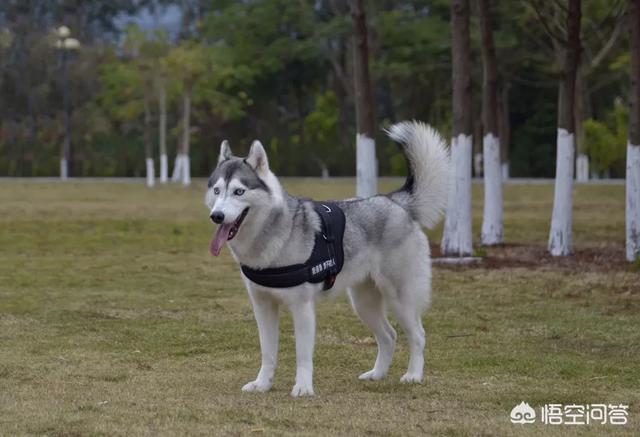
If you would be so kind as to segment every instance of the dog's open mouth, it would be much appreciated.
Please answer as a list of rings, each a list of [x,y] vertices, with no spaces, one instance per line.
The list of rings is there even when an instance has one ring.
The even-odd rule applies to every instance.
[[[209,247],[210,251],[213,256],[218,256],[226,242],[232,240],[236,236],[243,221],[247,215],[249,210],[248,206],[235,221],[231,223],[224,223],[219,225],[213,239],[211,241]]]

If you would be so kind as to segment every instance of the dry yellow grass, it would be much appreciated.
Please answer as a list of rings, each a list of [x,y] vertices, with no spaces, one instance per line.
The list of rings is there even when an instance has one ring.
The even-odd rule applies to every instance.
[[[319,305],[315,384],[318,397],[292,400],[289,395],[294,376],[293,330],[289,315],[283,312],[280,364],[274,389],[269,394],[240,394],[241,385],[254,377],[259,365],[258,337],[251,308],[230,255],[213,260],[206,249],[212,230],[202,203],[204,181],[195,181],[193,188],[163,187],[151,191],[137,184],[4,182],[0,187],[0,435],[455,435],[640,435],[640,275],[630,267],[620,265],[609,271],[507,268],[499,270],[476,268],[434,270],[434,304],[424,318],[428,336],[426,383],[409,387],[398,383],[408,358],[402,334],[389,378],[382,382],[362,383],[356,376],[371,366],[376,350],[370,334],[352,313],[344,297]],[[622,186],[580,186],[576,187],[575,238],[577,248],[621,247],[624,236],[624,195]],[[623,427],[594,425],[587,427],[515,426],[508,420],[510,409],[522,400],[536,406],[547,403],[630,403],[630,423]],[[506,237],[514,243],[546,243],[552,196],[552,186],[506,186]],[[323,198],[339,198],[353,195],[353,181],[287,180],[287,186],[292,193]],[[479,229],[481,190],[477,186],[474,201],[475,230]],[[384,181],[385,189],[398,185],[397,181]]]

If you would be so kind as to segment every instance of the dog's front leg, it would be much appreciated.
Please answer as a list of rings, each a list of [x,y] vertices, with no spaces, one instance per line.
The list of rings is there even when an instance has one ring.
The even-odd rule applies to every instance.
[[[295,303],[290,306],[292,313],[295,333],[296,351],[297,366],[296,377],[296,383],[292,390],[291,395],[295,397],[302,396],[310,396],[314,395],[313,384],[313,358],[315,335],[315,311],[313,299],[305,302]]]
[[[248,383],[242,387],[242,391],[251,392],[263,392],[267,391],[272,387],[277,363],[278,346],[279,334],[278,303],[269,296],[263,295],[259,292],[249,287],[249,293],[253,306],[254,313],[257,323],[259,331],[259,337],[261,348],[262,362],[260,370],[256,379]]]

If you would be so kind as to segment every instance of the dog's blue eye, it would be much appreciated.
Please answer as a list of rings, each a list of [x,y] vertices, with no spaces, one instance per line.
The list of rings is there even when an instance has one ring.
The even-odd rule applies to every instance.
[[[214,191],[213,189],[215,195],[218,195],[220,192],[220,190],[217,186],[215,189],[214,187]]]
[[[245,190],[243,189],[237,188],[239,189],[235,189],[234,192],[235,195],[240,196],[244,194],[245,192]]]

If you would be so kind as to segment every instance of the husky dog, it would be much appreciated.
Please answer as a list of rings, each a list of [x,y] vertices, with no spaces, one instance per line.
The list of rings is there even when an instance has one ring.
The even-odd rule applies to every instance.
[[[337,201],[345,216],[345,229],[343,239],[344,263],[331,292],[347,289],[353,308],[361,320],[372,330],[378,345],[377,357],[373,368],[358,377],[362,380],[379,380],[388,373],[395,347],[396,333],[387,319],[387,307],[391,310],[406,333],[410,350],[408,369],[400,381],[406,383],[418,383],[423,381],[425,334],[420,316],[430,303],[431,285],[431,266],[429,244],[422,227],[433,227],[439,220],[446,205],[449,168],[449,154],[442,137],[431,127],[419,122],[402,122],[391,127],[387,134],[401,144],[409,165],[409,175],[402,189],[386,195]],[[289,196],[270,169],[265,150],[259,141],[254,141],[247,158],[234,157],[226,140],[221,145],[218,164],[209,180],[205,202],[210,212],[210,219],[219,226],[210,244],[210,252],[216,257],[227,242],[235,261],[254,270],[302,264],[309,258],[314,246],[314,237],[321,227],[320,219],[310,200]],[[241,388],[247,392],[266,392],[272,387],[277,361],[279,333],[279,307],[284,304],[291,310],[294,322],[297,364],[295,384],[290,395],[295,397],[313,395],[312,366],[315,331],[315,302],[321,296],[327,294],[320,283],[306,283],[290,288],[271,288],[259,285],[242,274],[253,308],[258,327],[263,362],[256,378]]]

